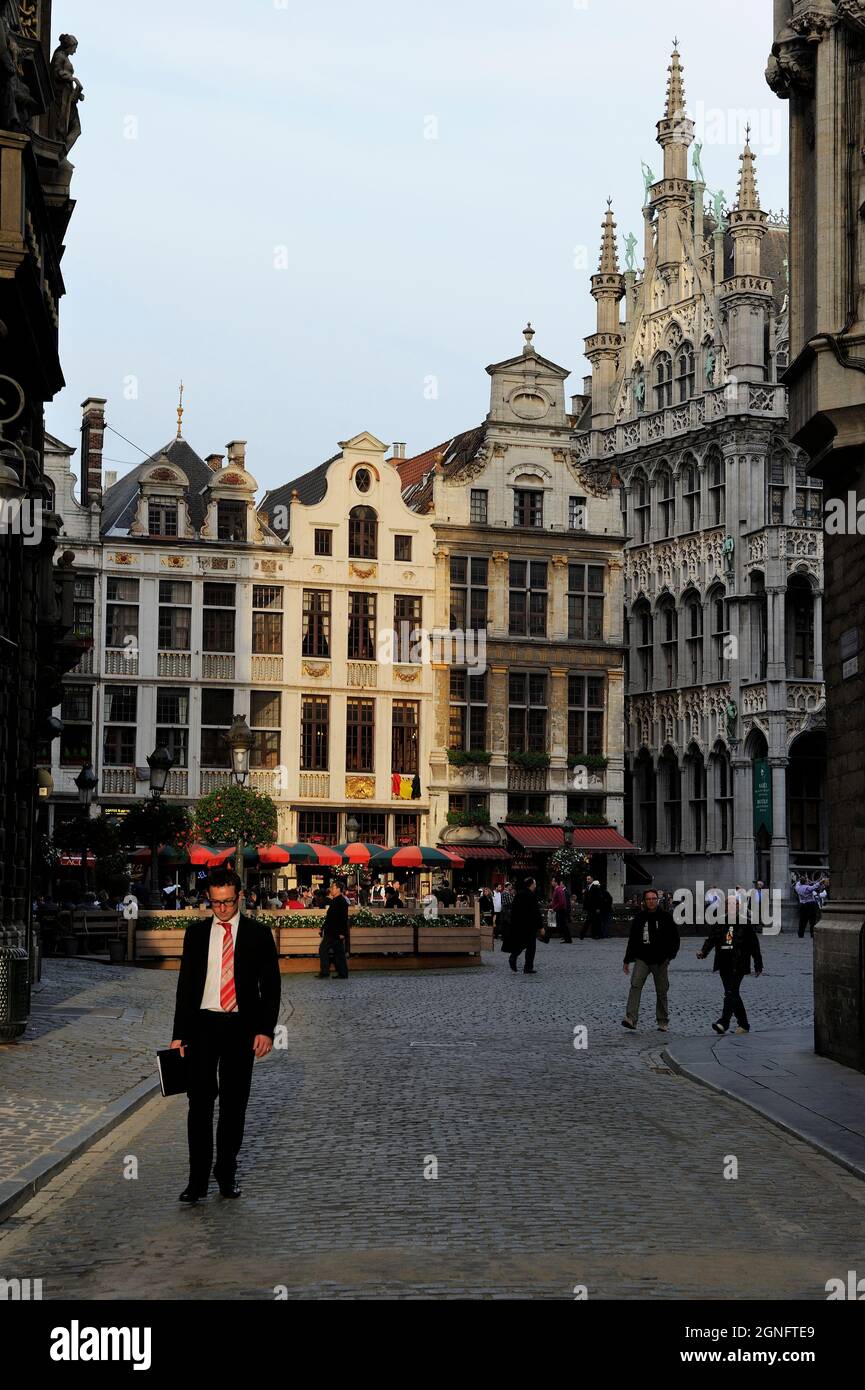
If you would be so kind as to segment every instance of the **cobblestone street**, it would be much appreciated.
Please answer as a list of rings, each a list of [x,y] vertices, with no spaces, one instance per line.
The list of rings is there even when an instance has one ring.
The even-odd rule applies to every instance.
[[[281,1285],[290,1297],[573,1297],[574,1285],[586,1284],[589,1297],[825,1298],[825,1280],[865,1266],[865,1188],[862,1181],[741,1106],[671,1073],[662,1062],[651,981],[645,991],[639,1033],[629,1035],[619,1026],[625,998],[621,940],[540,946],[535,977],[510,974],[504,954],[488,955],[483,970],[353,975],[346,984],[293,975],[282,980],[289,1046],[256,1066],[242,1162],[243,1199],[181,1208],[175,1200],[186,1179],[185,1100],[155,1098],[88,1151],[0,1227],[0,1275],[43,1279],[44,1298],[271,1298]],[[806,1022],[810,1015],[810,943],[786,936],[764,940],[766,974],[744,984],[754,1030]],[[719,985],[689,937],[671,971],[671,1035],[704,1033],[718,1013]],[[170,1024],[168,976],[105,970],[116,996],[120,979],[162,998],[165,1042]],[[731,1154],[738,1160],[738,1180],[724,1181],[722,1165]],[[588,1048],[572,1045],[578,1025],[588,1028]],[[138,1159],[138,1180],[123,1177],[128,1158]],[[438,1178],[425,1178],[433,1156]]]

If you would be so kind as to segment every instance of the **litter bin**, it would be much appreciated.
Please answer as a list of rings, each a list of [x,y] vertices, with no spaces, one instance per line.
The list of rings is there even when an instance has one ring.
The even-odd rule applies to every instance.
[[[24,947],[5,944],[0,944],[0,1042],[12,1041],[23,1034],[26,1027],[28,1008],[28,953]]]

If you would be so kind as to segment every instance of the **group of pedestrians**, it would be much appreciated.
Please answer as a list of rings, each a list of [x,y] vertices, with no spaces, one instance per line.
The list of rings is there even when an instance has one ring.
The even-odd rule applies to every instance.
[[[667,1033],[669,1026],[668,997],[668,968],[680,949],[680,936],[672,914],[659,905],[659,893],[652,888],[643,893],[643,904],[632,920],[623,965],[624,974],[632,978],[622,1025],[633,1032],[637,1028],[642,990],[650,974],[653,979],[656,996],[656,1023],[659,1031]],[[718,1035],[726,1034],[734,1017],[739,1035],[750,1032],[750,1025],[740,990],[745,975],[750,974],[753,960],[755,977],[762,975],[763,966],[759,937],[752,922],[741,920],[741,914],[733,911],[727,914],[728,920],[712,925],[697,958],[706,959],[712,952],[714,956],[713,971],[719,973],[724,992],[721,1015],[711,1026]]]

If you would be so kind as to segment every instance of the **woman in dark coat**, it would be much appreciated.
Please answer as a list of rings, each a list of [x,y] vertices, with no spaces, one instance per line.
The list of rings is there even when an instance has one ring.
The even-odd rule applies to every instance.
[[[517,972],[517,958],[525,951],[524,973],[534,973],[534,961],[537,937],[543,926],[540,904],[537,896],[536,881],[532,878],[527,878],[515,895],[511,907],[508,943],[510,948],[509,963],[512,971]]]
[[[738,921],[734,894],[727,899],[727,921],[714,925],[701,950],[697,953],[698,959],[703,959],[714,949],[714,971],[719,972],[724,988],[724,998],[721,1018],[711,1025],[720,1036],[728,1031],[733,1014],[737,1021],[736,1033],[743,1034],[751,1030],[740,992],[741,983],[745,975],[751,973],[751,962],[753,958],[756,978],[762,974],[763,965],[758,934],[750,923]]]

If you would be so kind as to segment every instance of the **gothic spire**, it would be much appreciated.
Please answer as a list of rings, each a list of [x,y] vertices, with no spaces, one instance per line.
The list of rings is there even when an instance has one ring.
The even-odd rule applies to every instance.
[[[612,200],[608,199],[607,208],[602,226],[602,238],[599,265],[599,272],[619,274],[619,267],[615,231],[617,225],[613,217],[611,204]]]
[[[678,38],[673,41],[674,46],[668,71],[666,94],[666,102],[664,116],[667,120],[681,119],[685,112],[685,95],[683,79],[683,70],[680,63],[680,56],[678,50]]]
[[[755,168],[755,157],[750,146],[750,125],[746,129],[746,140],[743,152],[740,156],[740,168],[737,203],[737,208],[741,210],[760,210],[760,204],[756,181]]]

